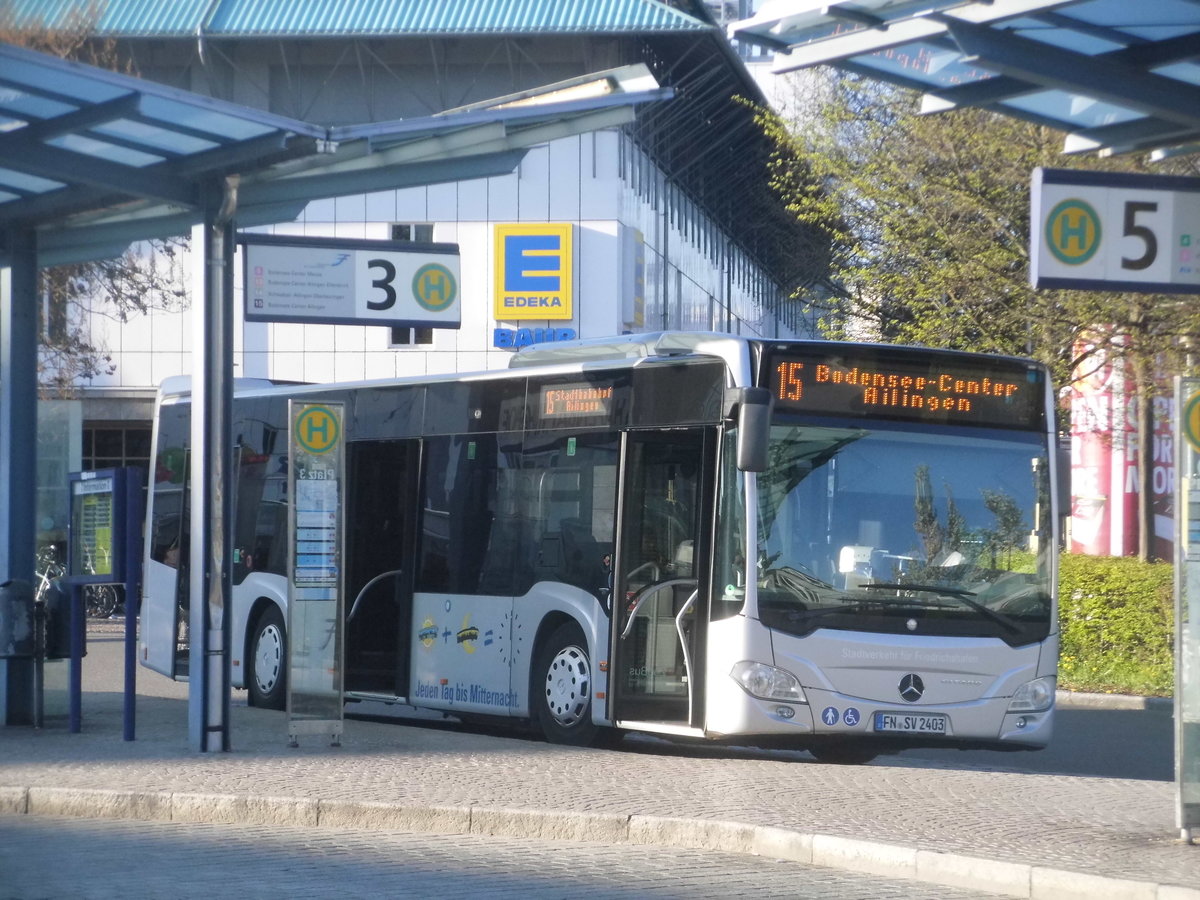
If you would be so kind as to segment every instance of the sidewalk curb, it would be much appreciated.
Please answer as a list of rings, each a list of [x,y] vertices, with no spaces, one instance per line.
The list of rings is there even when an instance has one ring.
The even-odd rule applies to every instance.
[[[1171,713],[1175,704],[1172,698],[1100,693],[1076,692],[1060,690],[1056,692],[1055,707],[1062,709],[1095,709],[1140,710]]]
[[[1200,900],[1200,889],[1117,878],[836,836],[728,821],[633,815],[476,807],[415,807],[377,802],[183,792],[139,792],[98,789],[0,786],[0,814],[130,819],[197,824],[280,825],[311,827],[373,829],[445,834],[467,834],[619,844],[626,843],[746,854],[1036,900]]]

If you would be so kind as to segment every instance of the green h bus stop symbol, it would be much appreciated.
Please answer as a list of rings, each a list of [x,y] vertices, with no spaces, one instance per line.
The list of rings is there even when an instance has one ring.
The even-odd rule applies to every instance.
[[[424,309],[436,312],[448,308],[457,296],[457,282],[455,276],[446,266],[436,263],[430,263],[420,267],[415,274],[412,283],[413,296]]]
[[[323,406],[310,406],[297,417],[294,428],[296,441],[303,450],[315,454],[323,454],[335,447],[340,436],[340,426],[337,418],[331,410]]]
[[[1085,201],[1077,199],[1068,199],[1057,204],[1046,218],[1045,231],[1046,243],[1053,256],[1061,262],[1070,265],[1080,265],[1091,259],[1099,247],[1101,236],[1100,218],[1095,209]]]

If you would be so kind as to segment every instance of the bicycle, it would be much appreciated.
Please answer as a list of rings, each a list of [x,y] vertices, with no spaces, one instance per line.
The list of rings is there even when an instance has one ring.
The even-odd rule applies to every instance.
[[[52,544],[44,546],[38,550],[36,557],[36,564],[38,576],[38,581],[35,592],[35,601],[39,603],[44,602],[45,596],[52,583],[66,574],[65,569],[59,559],[56,547]]]
[[[109,584],[91,584],[84,586],[83,591],[85,609],[88,617],[93,618],[110,618],[115,614],[120,603],[117,590],[117,586]]]
[[[117,586],[113,584],[88,584],[83,587],[84,607],[89,618],[111,618],[115,613],[120,603]],[[84,567],[87,572],[95,574],[95,567],[91,552],[85,549],[84,554]]]
[[[111,618],[122,605],[117,585],[109,584],[91,584],[83,586],[83,596],[86,615],[90,618]],[[38,580],[35,592],[35,600],[42,603],[51,584],[66,574],[65,567],[59,558],[59,552],[55,545],[51,544],[43,547],[37,552],[36,561]],[[89,555],[86,560],[87,568],[92,569]]]

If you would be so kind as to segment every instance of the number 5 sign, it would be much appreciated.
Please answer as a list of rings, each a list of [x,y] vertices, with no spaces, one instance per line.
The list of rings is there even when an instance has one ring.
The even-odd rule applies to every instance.
[[[1035,288],[1064,288],[1119,291],[1196,293],[1200,286],[1200,179],[1038,168],[1034,173],[1031,194],[1031,282]]]
[[[459,328],[461,319],[459,251],[456,244],[442,244],[243,235],[244,273],[243,281],[245,320],[256,321]]]

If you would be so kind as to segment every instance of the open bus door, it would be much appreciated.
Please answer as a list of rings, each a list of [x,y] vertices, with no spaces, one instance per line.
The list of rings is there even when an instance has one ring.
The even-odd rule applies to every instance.
[[[671,729],[704,727],[704,651],[708,620],[712,518],[703,511],[711,509],[715,478],[715,431],[700,428],[649,432],[629,432],[624,435],[613,620],[610,685],[611,716],[618,725],[665,726]]]
[[[416,439],[349,442],[347,465],[345,644],[345,691],[375,697],[408,697],[409,684],[414,573],[411,561],[416,559],[416,515],[420,508],[418,481],[420,443]]]
[[[175,679],[187,678],[189,657],[189,573],[190,509],[188,483],[190,476],[190,451],[181,446],[160,454],[159,464],[150,484],[153,508],[151,531],[147,538],[148,559],[143,570],[143,583],[139,617],[141,662],[149,668]]]

